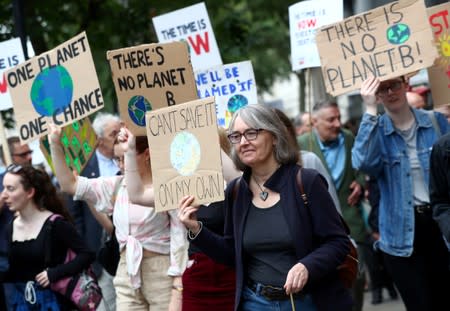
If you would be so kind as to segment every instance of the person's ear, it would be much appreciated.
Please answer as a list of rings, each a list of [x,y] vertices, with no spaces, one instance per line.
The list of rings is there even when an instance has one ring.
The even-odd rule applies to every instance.
[[[27,192],[27,193],[26,197],[31,200],[33,198],[35,194],[35,188],[34,187],[30,188]]]
[[[311,126],[313,127],[317,124],[318,120],[318,118],[316,114],[312,114],[314,115],[311,115]]]
[[[97,147],[102,146],[104,141],[105,140],[101,137],[97,137]]]

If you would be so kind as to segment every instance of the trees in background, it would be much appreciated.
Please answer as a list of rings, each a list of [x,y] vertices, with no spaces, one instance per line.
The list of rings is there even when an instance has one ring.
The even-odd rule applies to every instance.
[[[200,2],[200,1],[173,0],[169,1],[131,0],[87,0],[83,1],[69,0],[64,1],[56,0],[35,1],[15,0],[11,1],[0,0],[0,41],[19,36],[21,31],[30,39],[36,55],[42,53],[58,45],[82,31],[86,30],[105,102],[105,110],[115,111],[116,98],[109,65],[106,59],[106,52],[110,50],[158,41],[153,28],[152,17],[156,16]],[[239,0],[219,1],[205,1],[224,64],[251,59],[253,65],[259,91],[268,91],[275,80],[287,77],[291,71],[289,56],[290,50],[288,18],[288,7],[293,1],[277,0]],[[11,112],[6,112],[5,118],[10,117]],[[23,29],[19,28],[21,20]]]

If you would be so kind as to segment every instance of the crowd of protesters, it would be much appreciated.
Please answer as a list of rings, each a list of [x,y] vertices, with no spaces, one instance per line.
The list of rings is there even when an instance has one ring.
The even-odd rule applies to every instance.
[[[67,166],[61,143],[61,129],[50,124],[49,142],[56,184],[44,169],[31,166],[32,150],[13,136],[8,141],[12,162],[1,176],[0,253],[1,310],[71,310],[75,307],[67,298],[51,290],[49,284],[93,265],[104,296],[97,310],[269,310],[363,310],[364,292],[369,286],[373,304],[383,303],[382,289],[386,288],[391,299],[401,298],[408,311],[446,309],[450,306],[445,298],[450,289],[449,250],[450,231],[449,122],[442,113],[424,109],[415,93],[410,95],[407,78],[401,76],[384,81],[372,76],[362,83],[360,92],[366,110],[355,132],[343,128],[338,104],[331,101],[319,102],[296,123],[290,123],[285,114],[261,104],[244,106],[234,114],[228,130],[220,129],[222,163],[226,186],[225,201],[199,206],[193,205],[193,196],[182,197],[177,210],[157,213],[154,208],[153,176],[151,166],[151,149],[145,136],[134,137],[116,116],[99,113],[93,126],[99,140],[96,151],[85,171],[79,177]],[[346,228],[341,218],[349,225],[351,238],[357,246],[360,271],[351,288],[346,288],[336,272],[349,250]],[[100,261],[99,254],[107,239],[114,239],[117,249],[116,262],[111,265],[112,257]],[[50,261],[45,258],[45,247],[50,243],[56,250]],[[63,261],[68,248],[76,252],[76,258],[68,263]],[[299,192],[298,174],[309,202],[307,207]],[[50,218],[53,214],[61,215],[52,226]],[[369,216],[365,205],[367,200],[370,204]],[[53,228],[50,235],[46,234],[49,225]],[[312,155],[316,164],[308,164]],[[295,133],[295,124],[302,128]]]

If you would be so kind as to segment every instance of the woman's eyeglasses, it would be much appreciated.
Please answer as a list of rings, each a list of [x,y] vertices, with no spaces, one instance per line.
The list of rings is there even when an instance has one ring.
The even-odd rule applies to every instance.
[[[241,141],[243,135],[247,141],[251,141],[256,139],[260,131],[262,131],[265,129],[248,129],[243,132],[244,133],[237,132],[233,132],[231,133],[227,136],[229,140],[232,144],[239,144]]]
[[[402,81],[395,81],[391,83],[382,87],[379,87],[379,88],[376,93],[379,96],[386,96],[388,93],[390,89],[392,91],[390,92],[394,92],[399,91],[402,86],[404,82]]]

